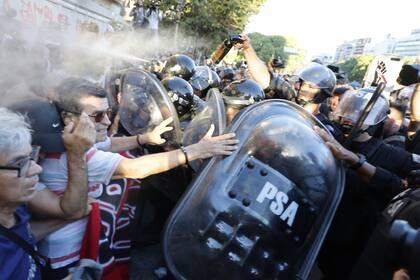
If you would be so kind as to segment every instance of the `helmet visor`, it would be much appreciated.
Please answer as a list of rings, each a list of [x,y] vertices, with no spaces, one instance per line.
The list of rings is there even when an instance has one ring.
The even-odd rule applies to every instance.
[[[300,79],[305,80],[303,81],[309,82],[316,85],[320,88],[325,89],[329,89],[332,91],[336,83],[336,78],[334,74],[331,70],[324,66],[317,63],[311,63],[305,67],[297,73]]]
[[[366,89],[356,90],[348,91],[344,94],[337,107],[334,113],[335,118],[340,118],[344,119],[349,120],[355,125],[369,101],[373,97],[373,92]],[[372,108],[364,121],[363,125],[375,125],[379,123],[385,119],[388,113],[389,107],[388,103],[385,97],[381,95],[376,102]]]

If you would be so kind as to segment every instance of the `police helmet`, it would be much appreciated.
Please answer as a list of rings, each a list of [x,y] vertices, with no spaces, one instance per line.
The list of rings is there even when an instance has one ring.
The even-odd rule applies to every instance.
[[[327,97],[331,97],[333,90],[336,85],[336,78],[334,73],[328,68],[318,63],[312,62],[299,71],[297,74],[300,80],[308,83],[316,87],[320,88],[320,93],[312,99],[312,103],[320,103],[324,101]]]
[[[202,92],[206,90],[212,86],[214,82],[218,83],[217,79],[215,82],[213,79],[213,71],[207,66],[198,66],[193,76],[192,76],[190,81],[193,88],[196,91]],[[218,77],[216,73],[214,73],[217,77]]]
[[[179,77],[185,80],[189,80],[194,74],[195,73],[196,65],[194,61],[189,57],[185,55],[174,55],[170,57],[169,57],[165,64],[164,68],[163,68],[162,72],[165,77],[170,76],[174,76]]]
[[[356,124],[362,113],[373,95],[373,89],[363,88],[356,90],[349,90],[344,93],[333,114],[333,117],[339,122],[344,134],[350,131],[352,127]],[[381,95],[380,96],[368,114],[361,127],[361,131],[367,131],[372,136],[374,132],[386,118],[389,112],[389,104],[385,96]]]
[[[224,88],[223,93],[222,91],[223,98],[226,104],[233,107],[239,108],[239,109],[263,100],[265,96],[263,89],[254,81],[249,79],[244,79],[242,80],[234,81]]]
[[[212,88],[215,88],[220,86],[221,80],[219,76],[215,71],[211,70],[212,82],[213,83],[209,86]]]
[[[162,83],[168,92],[168,94],[172,101],[176,109],[179,116],[182,116],[190,111],[193,103],[193,89],[189,83],[183,79],[176,77],[170,77],[163,80],[162,79]]]
[[[231,68],[224,68],[224,69],[220,71],[219,75],[222,80],[228,80],[233,81],[235,76],[235,71]]]

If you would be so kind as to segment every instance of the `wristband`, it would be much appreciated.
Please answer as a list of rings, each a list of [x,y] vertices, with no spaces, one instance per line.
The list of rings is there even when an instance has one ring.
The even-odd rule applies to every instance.
[[[359,169],[366,161],[366,157],[362,154],[360,154],[358,153],[357,155],[359,159],[358,162],[352,165],[348,166],[350,169],[355,170]]]
[[[185,157],[185,161],[187,161],[184,163],[188,165],[189,164],[187,152],[184,146],[181,146],[180,148],[183,153]]]

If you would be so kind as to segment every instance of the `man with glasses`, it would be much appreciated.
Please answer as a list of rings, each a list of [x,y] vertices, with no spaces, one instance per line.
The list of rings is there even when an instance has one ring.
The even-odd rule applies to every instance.
[[[108,184],[111,178],[128,178],[139,179],[166,171],[196,159],[202,159],[218,155],[230,155],[235,148],[239,140],[233,139],[234,133],[215,137],[208,136],[196,144],[168,152],[147,155],[136,158],[126,158],[114,153],[101,151],[95,148],[90,149],[86,155],[89,189],[89,196],[99,200],[101,209],[112,215],[117,215],[117,206],[101,200],[101,197],[116,195],[121,191],[113,185],[109,188]],[[61,112],[62,121],[66,125],[72,122],[77,122],[81,117],[81,112],[85,112],[95,124],[96,134],[96,142],[104,141],[107,136],[107,130],[111,123],[108,116],[109,108],[107,96],[103,89],[86,80],[70,78],[64,81],[56,90],[56,103]],[[83,219],[70,224],[46,237],[40,244],[40,251],[51,258],[52,267],[57,273],[54,278],[60,278],[67,273],[66,269],[77,262],[80,257],[79,253],[82,247],[82,241],[87,221]],[[66,166],[65,153],[44,159],[41,164],[44,169],[41,175],[41,179],[46,186],[55,192],[62,192],[66,190],[66,177],[57,178],[57,174],[65,174]]]
[[[80,196],[75,203],[70,200],[74,197],[72,191],[77,195],[77,189],[71,184],[75,183],[86,190],[86,175],[84,163],[77,165],[71,158],[77,158],[93,144],[92,137],[85,137],[89,135],[95,135],[90,132],[87,117],[75,126],[73,123],[67,126],[63,134],[64,138],[64,145],[67,149],[69,156],[69,191],[60,198],[38,182],[42,169],[37,163],[40,147],[31,145],[31,128],[22,116],[4,108],[0,108],[0,265],[0,276],[5,279],[40,279],[39,263],[40,259],[36,256],[35,241],[66,223],[65,219],[72,219],[79,218],[85,214],[86,208],[86,200],[79,205]],[[60,218],[55,220],[46,220],[32,221],[29,227],[30,216],[26,205],[33,209],[36,215]],[[74,175],[79,179],[74,181]]]

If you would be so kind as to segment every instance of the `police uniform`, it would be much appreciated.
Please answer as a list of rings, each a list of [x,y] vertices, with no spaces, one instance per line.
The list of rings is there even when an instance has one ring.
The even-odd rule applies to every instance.
[[[270,90],[274,91],[274,95],[271,97],[274,99],[284,99],[295,102],[295,99],[297,95],[296,91],[293,88],[284,78],[277,74],[273,73],[271,75],[270,85],[266,91],[270,91]]]
[[[319,266],[326,276],[326,279],[347,279],[352,269],[360,255],[370,235],[373,231],[379,219],[381,211],[385,208],[393,196],[402,191],[401,177],[407,177],[410,171],[420,168],[420,163],[419,156],[411,154],[401,149],[384,144],[382,140],[375,138],[371,138],[370,140],[362,143],[353,143],[352,150],[366,156],[368,162],[377,167],[374,175],[369,184],[363,183],[356,173],[352,170],[348,169],[346,173],[346,186],[342,201],[340,205],[328,235],[319,259]]]
[[[392,279],[393,272],[399,268],[393,259],[399,257],[392,252],[387,244],[389,236],[389,231],[393,222],[398,219],[407,221],[413,228],[420,228],[420,189],[413,188],[407,190],[395,197],[383,212],[381,218],[380,222],[373,233],[362,254],[351,276],[351,279],[372,279],[385,280]]]

